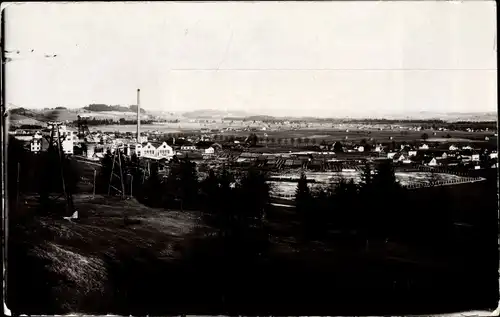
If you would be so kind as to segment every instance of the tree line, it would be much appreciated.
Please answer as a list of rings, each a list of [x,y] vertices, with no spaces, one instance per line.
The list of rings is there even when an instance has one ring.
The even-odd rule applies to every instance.
[[[122,106],[118,105],[95,104],[91,104],[83,108],[86,110],[98,112],[109,111],[130,112],[136,112],[137,110],[137,105],[131,105],[127,107]],[[146,111],[145,110],[141,108],[140,111],[142,113],[146,113]]]
[[[362,247],[368,246],[370,241],[384,241],[393,240],[408,243],[426,244],[431,247],[446,244],[452,235],[453,223],[455,219],[449,211],[454,204],[451,196],[439,188],[425,196],[415,196],[408,190],[402,187],[396,179],[393,165],[389,160],[374,166],[365,164],[360,184],[344,180],[327,188],[313,189],[309,188],[306,175],[302,174],[297,186],[295,201],[295,216],[300,224],[297,233],[303,242],[319,240],[331,243],[353,244]],[[151,163],[148,174],[145,167],[134,156],[129,160],[125,159],[125,172],[131,175],[133,194],[140,202],[152,207],[169,209],[196,210],[203,210],[205,220],[216,229],[220,238],[249,243],[258,250],[265,248],[267,237],[264,219],[270,208],[270,189],[265,172],[252,168],[239,176],[224,167],[218,171],[210,170],[205,179],[199,180],[196,165],[188,159],[174,159],[164,177],[160,176],[158,163]],[[99,181],[101,193],[106,193],[112,164],[111,154],[109,152],[104,159]]]
[[[50,148],[46,151],[42,151],[38,153],[32,153],[19,141],[14,138],[9,138],[7,149],[7,186],[9,207],[15,209],[17,204],[22,202],[20,197],[21,193],[36,194],[40,200],[39,213],[45,213],[58,212],[57,205],[51,197],[56,196],[63,193],[63,179],[64,181],[64,188],[68,194],[72,194],[76,193],[81,174],[78,168],[64,155],[60,157],[55,148]]]
[[[225,168],[218,171],[210,170],[205,178],[200,180],[196,165],[187,158],[179,159],[174,157],[168,165],[166,173],[162,176],[159,171],[160,167],[159,163],[151,162],[148,166],[134,155],[128,159],[122,155],[125,187],[131,188],[132,194],[138,201],[148,206],[155,208],[182,210],[197,210],[202,211],[204,220],[216,229],[217,237],[225,241],[227,247],[232,247],[234,252],[241,249],[241,244],[247,243],[245,254],[257,254],[265,248],[267,239],[263,223],[264,216],[269,206],[270,188],[266,181],[267,177],[265,173],[256,169],[251,169],[241,175],[237,175]],[[102,167],[97,180],[95,192],[106,195],[108,191],[113,162],[113,156],[109,151],[102,160]],[[111,185],[116,188],[121,188],[118,178],[112,180]],[[128,196],[131,190],[126,190]]]
[[[342,180],[337,184],[329,188],[312,191],[308,186],[306,175],[302,175],[296,190],[296,203],[297,213],[302,224],[302,237],[307,240],[316,239],[357,244],[361,246],[369,247],[369,241],[393,241],[433,245],[446,244],[452,235],[453,218],[449,211],[451,204],[451,197],[444,191],[438,189],[425,197],[419,196],[418,200],[411,196],[411,192],[403,188],[396,179],[392,165],[390,161],[386,161],[375,168],[366,163],[363,171],[360,184],[355,184],[352,179],[348,181]]]
[[[129,120],[122,118],[118,120],[108,119],[96,119],[94,116],[93,118],[85,120],[85,123],[90,126],[109,125],[133,125],[137,124],[137,120]],[[151,124],[154,122],[151,120],[141,120],[142,125],[143,124]],[[76,125],[80,124],[78,120],[74,120],[72,123]]]

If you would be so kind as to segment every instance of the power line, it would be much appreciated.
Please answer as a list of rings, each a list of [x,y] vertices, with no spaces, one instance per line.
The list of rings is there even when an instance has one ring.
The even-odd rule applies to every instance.
[[[226,69],[216,68],[175,68],[170,71],[216,71],[220,72],[225,71],[245,71],[249,72],[272,71],[298,71],[296,72],[305,71],[371,71],[392,71],[396,72],[413,71],[496,71],[496,69],[490,68],[230,68]]]
[[[30,59],[35,58],[41,58],[45,59],[50,58],[55,58],[59,56],[56,54],[50,53],[46,53],[38,54],[38,52],[35,53],[35,49],[30,49],[28,50],[3,50],[6,55],[4,60],[3,63],[4,64],[14,61]]]

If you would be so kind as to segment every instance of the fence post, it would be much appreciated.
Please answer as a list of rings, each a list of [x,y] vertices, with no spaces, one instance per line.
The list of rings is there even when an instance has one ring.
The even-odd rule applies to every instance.
[[[19,199],[20,195],[19,190],[20,192],[20,162],[18,162],[17,165],[17,173],[16,190],[16,207],[18,210],[19,206]]]
[[[95,194],[96,180],[96,171],[94,168],[93,175],[93,198],[95,198]]]

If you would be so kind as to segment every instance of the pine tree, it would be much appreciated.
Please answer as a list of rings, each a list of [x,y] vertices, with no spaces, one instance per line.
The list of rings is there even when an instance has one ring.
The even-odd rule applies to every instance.
[[[180,167],[180,178],[181,198],[183,199],[183,203],[187,208],[194,207],[198,201],[198,194],[199,186],[198,177],[196,169],[196,164],[187,159],[186,159],[181,162]]]
[[[361,182],[362,186],[366,188],[372,185],[372,179],[373,181],[372,174],[372,169],[369,163],[367,161],[364,166],[363,171],[361,177]]]
[[[157,207],[161,206],[162,198],[162,186],[161,182],[159,178],[158,169],[158,164],[153,162],[150,166],[150,174],[147,181],[145,185],[145,193],[147,193],[147,201],[150,206]]]
[[[109,183],[112,170],[112,165],[113,161],[111,152],[108,150],[101,161],[101,167],[98,179],[96,181],[96,192],[97,192],[101,194],[107,194],[108,190]]]
[[[205,210],[211,214],[215,214],[217,210],[217,206],[219,190],[219,179],[213,170],[210,170],[207,178],[202,181],[201,186],[202,191],[204,196],[204,201],[206,202],[205,206]]]
[[[343,152],[343,145],[338,141],[334,143],[333,150],[335,152]]]
[[[403,205],[404,199],[404,192],[397,181],[395,175],[394,169],[390,161],[386,161],[378,166],[377,172],[373,179],[373,189],[372,191],[374,199],[383,202],[391,202],[390,206],[371,211],[366,218],[370,227],[370,233],[374,238],[386,239],[395,235],[401,226],[402,216],[399,212],[398,206]],[[366,207],[364,212],[368,212],[368,207]]]
[[[247,254],[252,256],[264,252],[268,242],[267,235],[264,229],[263,220],[269,201],[269,192],[270,188],[266,181],[266,175],[254,169],[250,169],[242,178],[240,184],[236,190],[236,201],[239,202],[237,212],[231,225],[235,241],[240,241],[246,245]]]
[[[303,203],[308,201],[311,197],[311,195],[307,182],[307,178],[304,172],[302,172],[299,180],[298,183],[295,196],[297,205],[298,206]]]
[[[296,204],[296,208],[298,216],[304,230],[305,235],[308,236],[310,233],[312,225],[311,223],[313,219],[312,214],[314,213],[312,203],[313,201],[311,193],[307,183],[307,179],[306,174],[302,172],[299,180],[297,186],[295,198]]]

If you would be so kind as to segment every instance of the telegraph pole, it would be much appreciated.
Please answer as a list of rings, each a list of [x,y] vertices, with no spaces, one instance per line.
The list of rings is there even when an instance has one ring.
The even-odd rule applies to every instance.
[[[20,188],[20,162],[18,162],[17,167],[17,176],[16,199],[16,207],[18,211],[19,209],[19,202],[20,192],[19,194]]]
[[[95,198],[96,184],[96,171],[94,168],[93,175],[93,198]]]
[[[133,175],[130,175],[131,180],[130,183],[130,196],[132,199],[133,195]]]
[[[137,89],[137,143],[140,143],[140,89]]]
[[[51,127],[51,131],[49,139],[49,146],[48,153],[53,153],[56,155],[60,171],[60,175],[62,187],[62,194],[55,197],[50,198],[50,192],[48,193],[49,199],[58,200],[62,196],[64,197],[66,204],[66,209],[68,214],[71,215],[74,210],[72,195],[71,191],[68,191],[66,187],[65,174],[66,174],[64,166],[67,161],[64,154],[61,142],[62,137],[60,131],[61,122],[52,121],[48,123]]]
[[[108,188],[108,196],[111,195],[111,189],[113,189],[121,195],[122,199],[126,198],[125,197],[125,191],[123,174],[122,165],[120,146],[119,148],[116,148],[113,155],[113,159],[111,173]],[[120,185],[121,185],[120,189],[112,185],[113,177],[114,176],[120,180]],[[118,171],[119,175],[115,173],[115,165],[116,161],[118,164]]]

